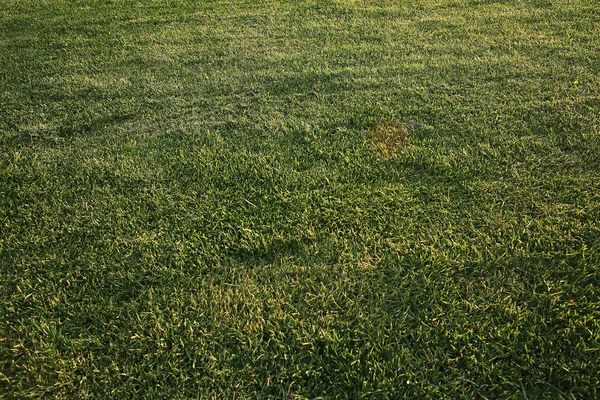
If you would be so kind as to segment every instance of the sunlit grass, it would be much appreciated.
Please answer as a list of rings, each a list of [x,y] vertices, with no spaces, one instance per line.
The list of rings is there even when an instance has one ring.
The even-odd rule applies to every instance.
[[[429,398],[596,398],[600,384],[600,270],[599,8],[595,1],[323,1],[253,2],[0,0],[0,395],[9,398],[47,397],[118,398]]]

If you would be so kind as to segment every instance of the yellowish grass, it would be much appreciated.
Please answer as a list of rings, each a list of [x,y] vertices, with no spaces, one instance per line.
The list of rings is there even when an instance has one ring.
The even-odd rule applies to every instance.
[[[378,155],[383,158],[390,158],[399,153],[405,148],[408,143],[408,130],[406,124],[398,121],[386,121],[373,125],[370,132],[369,141]]]

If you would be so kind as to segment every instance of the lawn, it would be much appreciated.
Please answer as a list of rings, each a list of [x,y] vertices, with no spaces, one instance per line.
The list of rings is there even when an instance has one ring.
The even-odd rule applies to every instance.
[[[597,0],[325,0],[289,1],[145,0],[0,0],[0,398],[292,398],[459,398],[588,399],[600,397],[600,5]]]

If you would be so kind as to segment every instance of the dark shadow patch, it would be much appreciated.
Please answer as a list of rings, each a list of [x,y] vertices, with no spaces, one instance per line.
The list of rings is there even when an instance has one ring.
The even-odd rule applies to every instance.
[[[282,258],[291,257],[295,257],[306,253],[306,248],[311,246],[312,242],[309,238],[301,238],[297,239],[274,239],[267,242],[257,242],[249,246],[230,247],[229,254],[237,263],[243,264],[249,267],[257,267],[275,263]]]
[[[21,144],[34,144],[41,145],[47,147],[54,147],[59,146],[63,143],[63,139],[57,130],[43,125],[37,125],[39,126],[30,127],[26,128],[20,136],[19,138]]]
[[[325,94],[334,93],[347,90],[351,87],[352,76],[348,71],[330,72],[308,71],[287,74],[281,77],[267,76],[261,78],[260,85],[264,87],[266,92],[274,96],[280,96],[301,95],[310,98],[318,98]]]
[[[128,113],[117,113],[106,116],[97,118],[85,123],[78,121],[73,121],[60,126],[57,130],[58,136],[62,138],[68,138],[80,135],[90,134],[107,126],[124,122],[133,118],[135,115]]]

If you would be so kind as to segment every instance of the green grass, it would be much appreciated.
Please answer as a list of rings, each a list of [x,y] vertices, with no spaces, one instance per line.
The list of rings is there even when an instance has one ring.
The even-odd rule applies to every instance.
[[[596,0],[468,1],[453,0],[259,1],[0,0],[0,397],[103,398],[598,398],[600,393],[600,5]],[[401,148],[382,157],[369,138],[374,125],[389,122],[408,129]]]

